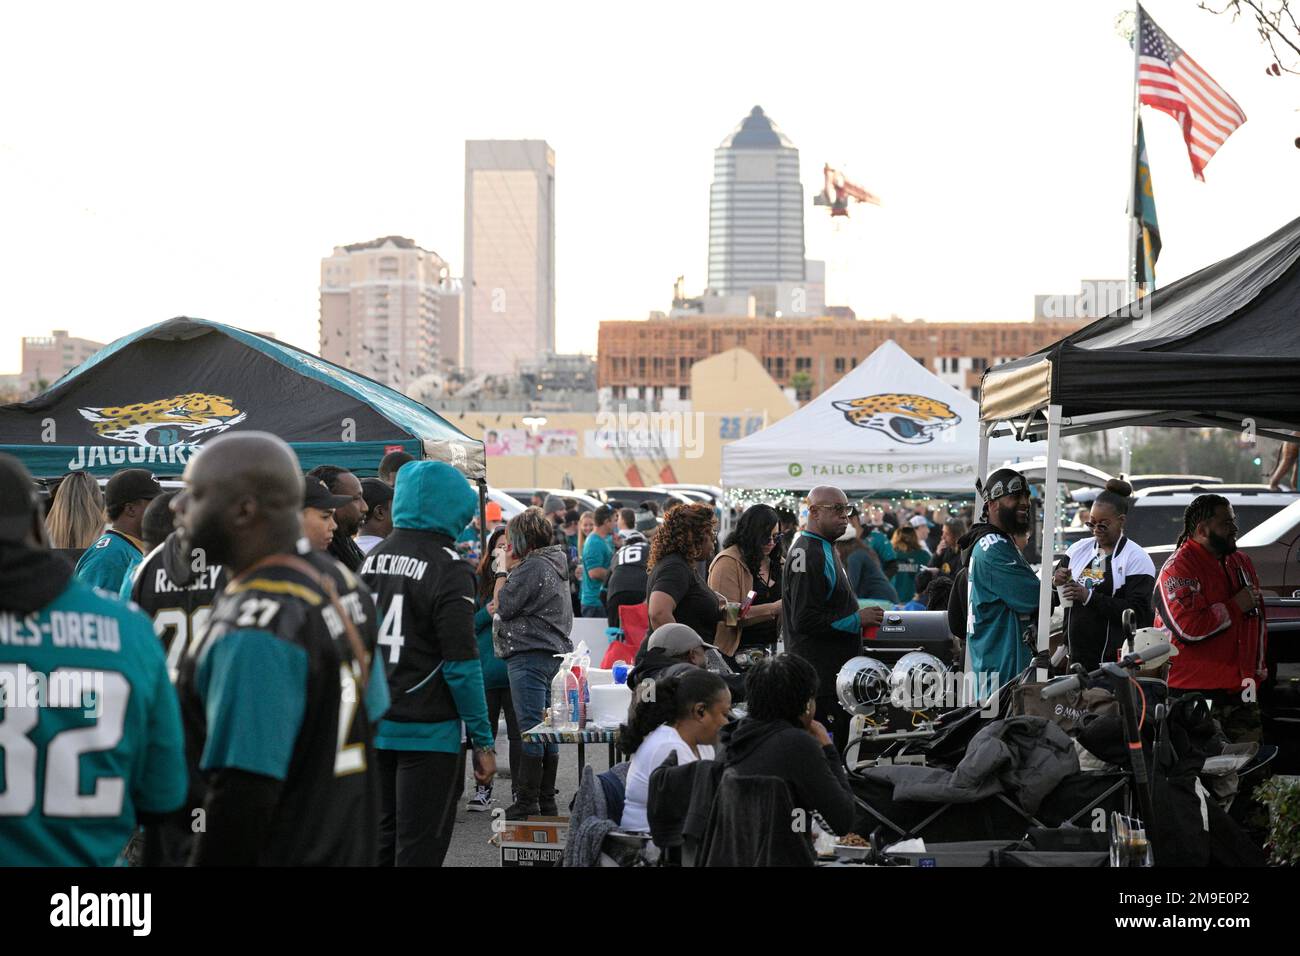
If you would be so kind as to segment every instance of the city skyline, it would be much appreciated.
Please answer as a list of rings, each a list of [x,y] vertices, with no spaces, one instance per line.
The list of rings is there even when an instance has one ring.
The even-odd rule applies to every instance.
[[[708,196],[714,146],[754,104],[760,104],[801,152],[806,257],[826,261],[826,297],[867,317],[895,314],[939,321],[1031,318],[1034,294],[1074,291],[1082,278],[1123,276],[1132,54],[1113,29],[1118,6],[1048,9],[1026,3],[999,9],[1006,19],[991,30],[987,11],[950,3],[931,11],[943,28],[899,8],[830,5],[799,30],[784,29],[788,7],[759,4],[734,12],[671,4],[644,19],[622,51],[594,42],[595,32],[557,27],[536,7],[507,4],[491,14],[380,3],[360,22],[327,3],[311,21],[277,8],[259,12],[256,32],[242,18],[155,7],[110,12],[87,4],[68,20],[40,8],[16,9],[0,69],[12,89],[39,78],[34,94],[0,105],[0,250],[14,275],[0,350],[0,372],[18,371],[21,334],[57,329],[104,342],[181,313],[275,333],[294,345],[316,349],[320,260],[336,245],[387,235],[407,235],[463,273],[463,158],[466,139],[545,138],[565,165],[556,198],[556,347],[594,352],[597,324],[666,308],[677,274],[695,294],[707,285]],[[1157,271],[1162,285],[1260,239],[1299,211],[1297,79],[1266,77],[1267,52],[1249,26],[1166,0],[1151,0],[1147,11],[1237,99],[1249,117],[1194,183],[1176,123],[1144,108],[1147,145],[1165,247]],[[810,202],[827,162],[884,199],[834,223]],[[716,34],[738,50],[765,49],[771,56],[693,59],[690,71],[646,66],[682,47],[682,37]],[[400,123],[415,85],[449,91],[433,123]],[[429,67],[408,55],[431,31],[465,36]],[[335,122],[368,114],[392,135],[320,138]],[[57,52],[18,40],[53,31],[61,36]],[[173,38],[201,28],[214,41],[197,50]],[[83,253],[74,272],[53,252],[71,244]],[[148,280],[126,287],[119,277],[134,272]]]

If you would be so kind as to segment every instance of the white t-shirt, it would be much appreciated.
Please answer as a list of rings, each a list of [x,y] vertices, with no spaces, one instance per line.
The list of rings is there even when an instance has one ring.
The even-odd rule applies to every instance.
[[[377,545],[385,539],[376,535],[362,534],[353,539],[363,554],[367,554]]]
[[[674,727],[665,724],[657,728],[644,739],[633,755],[628,769],[624,811],[620,825],[623,830],[645,832],[649,830],[647,815],[648,787],[651,773],[661,765],[670,753],[676,752],[678,764],[683,765],[699,759],[714,759],[714,748],[710,745],[698,745],[698,758]]]

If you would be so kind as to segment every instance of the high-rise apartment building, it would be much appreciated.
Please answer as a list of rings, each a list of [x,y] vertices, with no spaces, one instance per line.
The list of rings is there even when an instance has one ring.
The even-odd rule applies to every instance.
[[[392,236],[335,248],[332,255],[322,260],[320,295],[320,357],[354,370],[400,390],[410,381],[437,368],[440,342],[440,292],[449,276],[448,265],[435,253],[418,247],[412,239]]]
[[[718,296],[742,295],[763,286],[774,290],[766,295],[778,301],[791,294],[788,289],[805,281],[803,213],[805,202],[801,183],[798,151],[757,105],[715,150],[714,177],[710,192],[710,215],[708,288]]]
[[[477,373],[512,374],[520,361],[532,361],[555,347],[554,152],[544,140],[474,140],[466,142],[464,278],[461,353],[464,366]]]
[[[70,336],[66,330],[55,330],[48,336],[25,336],[22,340],[22,370],[20,374],[21,387],[26,390],[50,385],[104,347],[102,343]]]

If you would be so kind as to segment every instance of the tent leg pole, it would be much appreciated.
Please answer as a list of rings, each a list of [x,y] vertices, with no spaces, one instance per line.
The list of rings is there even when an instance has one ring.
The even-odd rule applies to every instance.
[[[479,498],[480,538],[480,556],[486,555],[486,549],[488,534],[486,526],[486,516],[487,484],[485,479],[478,479]]]
[[[988,466],[990,435],[990,431],[997,424],[992,422],[988,423],[980,422],[980,436],[976,480],[981,485],[988,478]]]
[[[1061,405],[1053,404],[1048,406],[1048,442],[1046,464],[1046,476],[1042,514],[1042,535],[1040,551],[1040,580],[1037,634],[1037,648],[1041,653],[1048,649],[1050,641],[1051,602],[1058,487],[1058,467],[1061,449]],[[1045,681],[1047,677],[1046,668],[1039,668],[1036,676],[1038,681]]]

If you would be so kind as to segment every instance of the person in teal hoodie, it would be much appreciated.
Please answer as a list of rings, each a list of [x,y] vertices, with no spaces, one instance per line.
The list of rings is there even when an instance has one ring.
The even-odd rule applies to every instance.
[[[495,773],[494,731],[488,720],[483,674],[474,625],[476,585],[472,566],[458,555],[454,542],[477,508],[477,496],[458,470],[440,461],[413,461],[399,471],[393,498],[393,532],[365,557],[359,574],[373,592],[380,626],[378,640],[384,654],[393,703],[378,729],[375,742],[381,782],[380,865],[441,866],[450,842],[455,808],[464,780],[461,721],[473,744],[476,783],[490,785]]]
[[[1031,664],[1032,652],[1022,637],[1038,611],[1039,579],[1013,540],[1016,535],[1026,533],[1031,528],[1029,487],[1024,477],[1010,469],[999,469],[990,475],[982,491],[986,501],[984,516],[959,542],[968,571],[967,649],[969,670],[976,675],[979,697],[982,702]]]
[[[492,567],[493,559],[498,550],[504,547],[504,526],[493,531],[489,538],[486,553],[479,561],[477,608],[474,620],[487,703],[489,725],[495,732],[501,714],[505,716],[509,746],[509,764],[512,782],[519,766],[522,744],[519,726],[511,695],[507,664],[497,657],[493,645],[493,613],[490,609],[495,585],[495,575]],[[477,784],[474,796],[467,802],[466,810],[473,812],[485,812],[492,806],[492,784]]]

